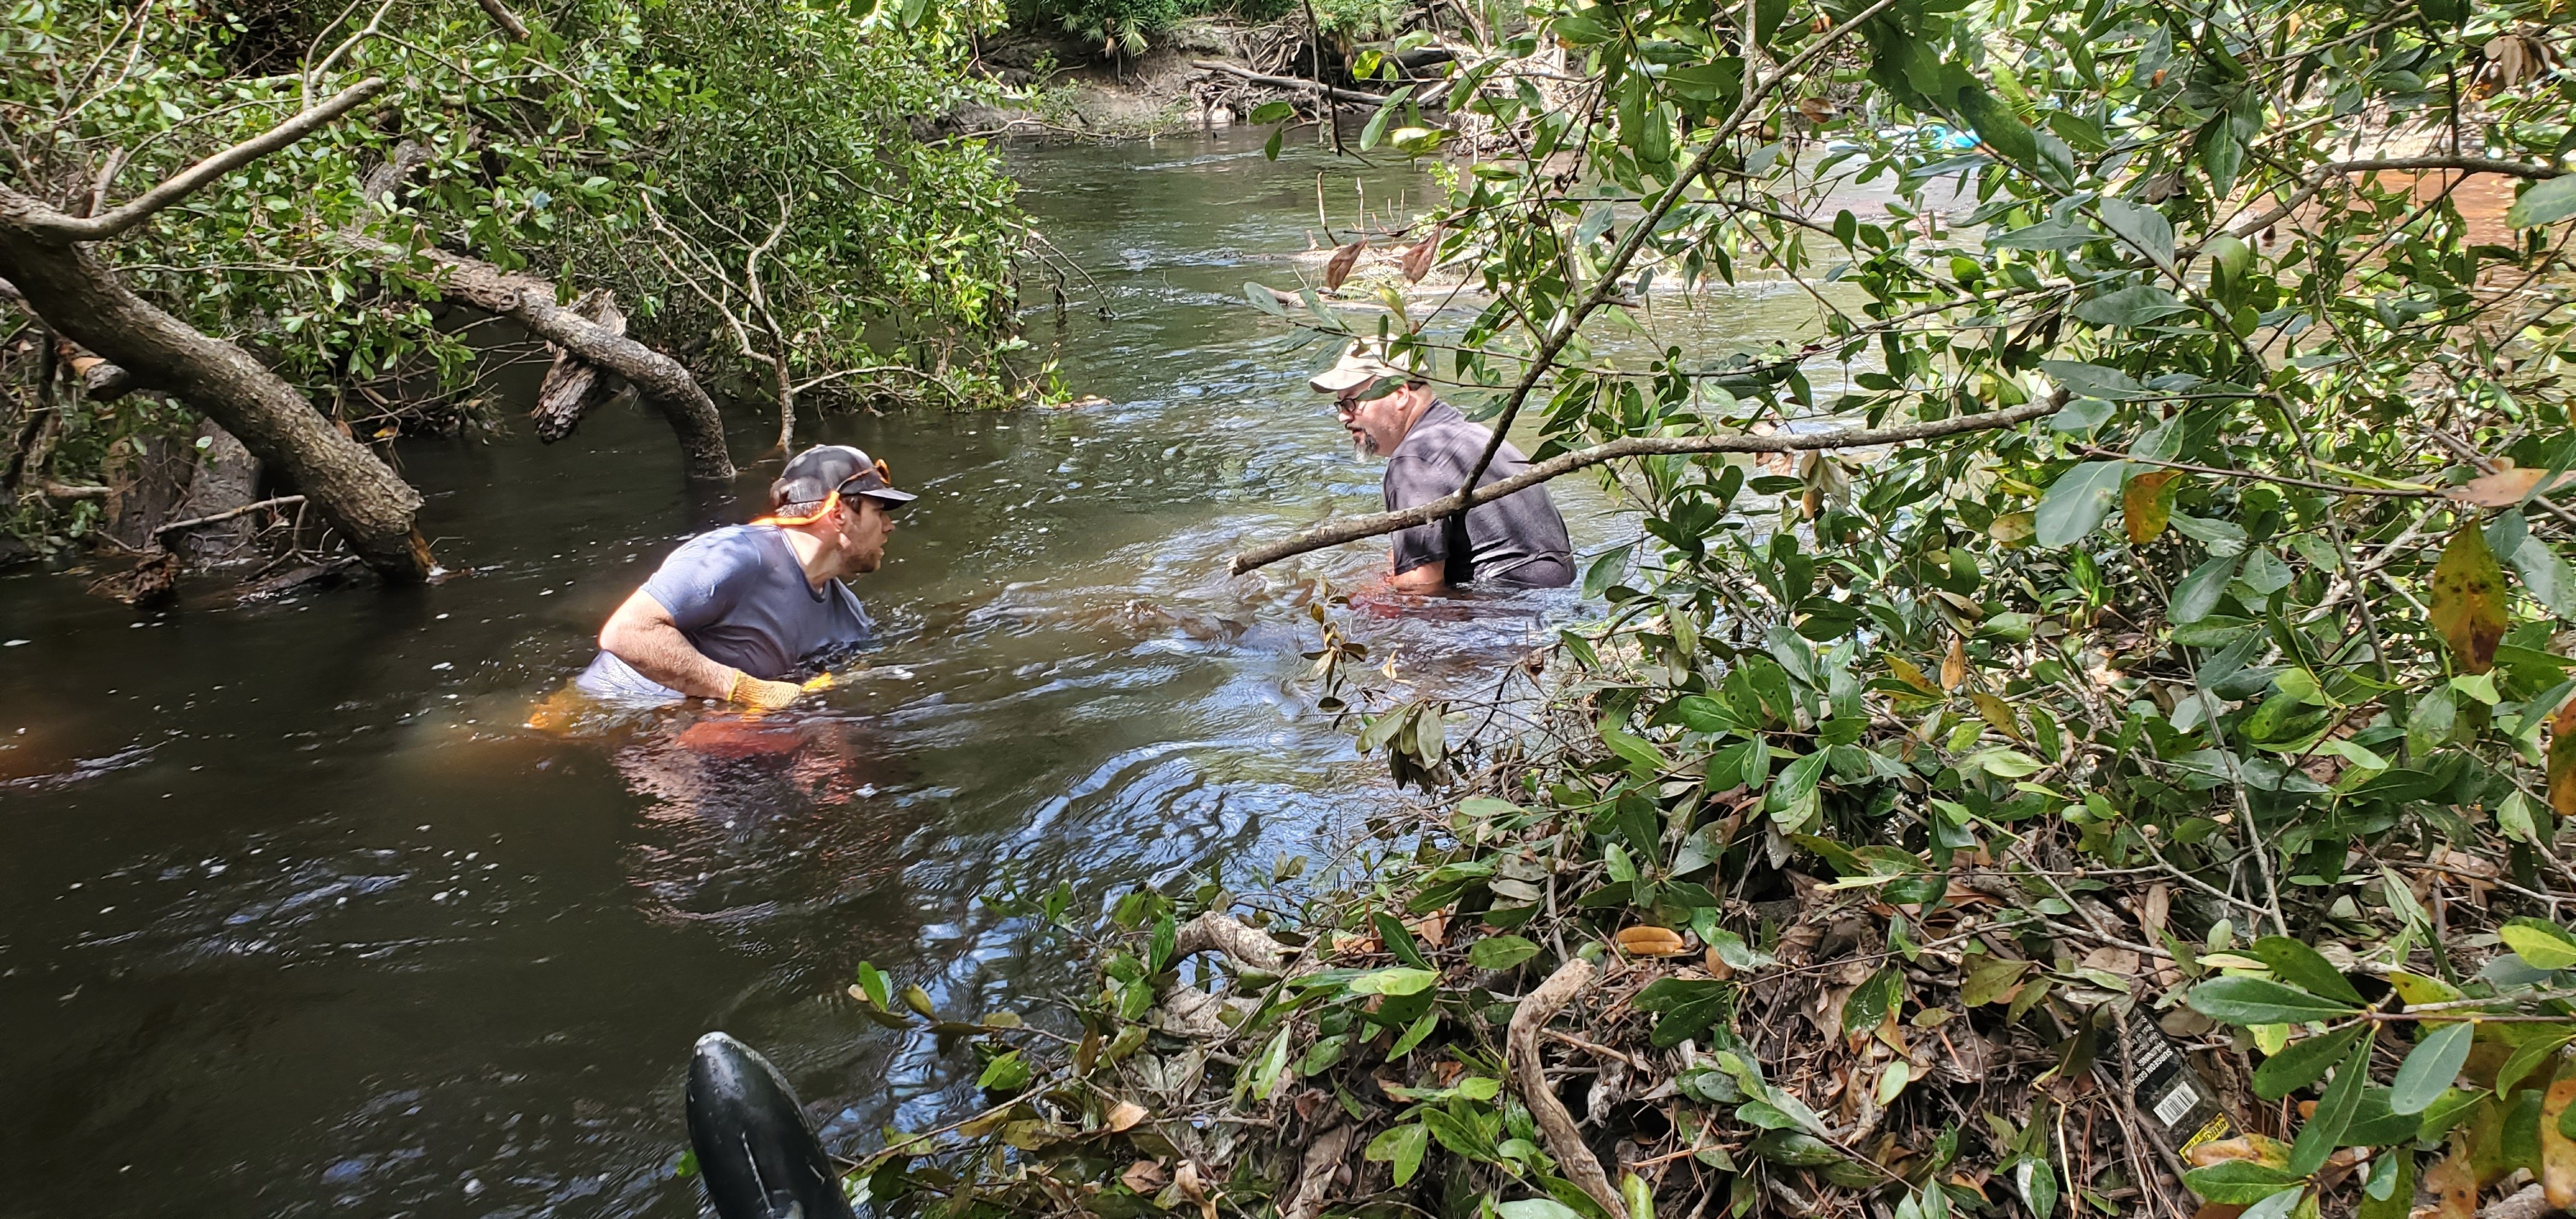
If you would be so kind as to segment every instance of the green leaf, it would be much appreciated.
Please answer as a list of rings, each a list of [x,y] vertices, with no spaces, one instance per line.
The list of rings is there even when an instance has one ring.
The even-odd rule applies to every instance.
[[[1389,1050],[1387,1056],[1390,1061],[1400,1059],[1421,1043],[1437,1026],[1439,1014],[1436,1005],[1433,1010],[1426,1012],[1410,1026]]]
[[[2149,397],[2153,391],[2122,372],[2095,364],[2061,360],[2041,360],[2038,367],[2071,393],[2114,401]]]
[[[2340,1143],[2357,1108],[2368,1073],[2368,1060],[2374,1038],[2364,1038],[2338,1070],[2306,1125],[2301,1130],[2291,1150],[2288,1170],[2303,1177],[2317,1171]]]
[[[2130,246],[2161,266],[2172,267],[2174,259],[2175,235],[2170,222],[2155,208],[2114,197],[2100,200],[2099,210],[2106,224]]]
[[[856,980],[871,1004],[879,1011],[889,1010],[891,1002],[890,985],[884,974],[869,962],[863,961],[856,966]]]
[[[1402,103],[1416,86],[1406,85],[1388,96],[1366,123],[1361,134],[1359,147],[1363,152],[1372,149],[1379,141],[1390,119],[1400,112]]]
[[[2359,1008],[2330,1000],[2265,979],[2237,976],[2216,979],[2194,988],[2187,1000],[2192,1009],[2221,1022],[2243,1026],[2263,1024],[2298,1024],[2321,1020],[2330,1020],[2355,1014]]]
[[[2576,174],[2549,179],[2535,184],[2525,190],[2506,213],[2506,224],[2517,229],[2535,227],[2556,222],[2576,214]]]
[[[2576,937],[2552,923],[2531,917],[2519,917],[2508,920],[2498,931],[2498,936],[2510,950],[2533,968],[2548,971],[2576,968]]]
[[[2233,579],[2238,561],[2236,557],[2217,557],[2200,564],[2175,586],[2167,615],[2168,620],[2178,625],[2187,625],[2201,621],[2213,612],[2229,581]]]
[[[2013,1169],[2014,1183],[2035,1219],[2051,1219],[2059,1192],[2055,1171],[2043,1157],[2024,1156]]]
[[[1845,1157],[1829,1144],[1803,1131],[1788,1129],[1770,1130],[1756,1139],[1749,1149],[1763,1160],[1792,1167],[1821,1167],[1839,1162]]]
[[[2530,1039],[2520,1044],[2497,1072],[2496,1085],[2498,1092],[2507,1094],[2545,1060],[2551,1057],[2571,1039],[2576,1039],[2576,1029],[2557,1033],[2529,1033]],[[2547,1076],[2537,1082],[2548,1083]]]
[[[2252,946],[2254,955],[2268,965],[2277,979],[2324,997],[2359,1005],[2365,1004],[2365,999],[2333,965],[2312,948],[2297,940],[2283,936],[2273,935],[2258,938]]]
[[[2390,1109],[2399,1114],[2421,1113],[2450,1086],[2466,1061],[2475,1027],[2467,1021],[2443,1025],[2426,1034],[2403,1062],[2391,1084]]]
[[[2303,1182],[2303,1177],[2250,1160],[2228,1160],[2211,1166],[2188,1170],[2183,1182],[2210,1203],[2218,1205],[2245,1205],[2257,1202]]]
[[[2140,284],[2094,297],[2076,306],[2072,312],[2078,319],[2105,327],[2133,328],[2150,324],[2163,318],[2188,311],[2188,307],[2166,290],[2155,286]]]
[[[2278,1192],[2259,1200],[2242,1212],[2239,1219],[2288,1219],[2308,1194],[2303,1185]]]
[[[1504,934],[1487,937],[1476,942],[1469,950],[1469,963],[1479,969],[1496,970],[1509,969],[1536,956],[1541,949],[1535,942],[1518,935]]]
[[[2253,1084],[2256,1095],[2266,1100],[2277,1101],[2323,1077],[2327,1069],[2340,1061],[2368,1026],[2356,1024],[2326,1034],[2306,1038],[2291,1044],[2265,1060],[2254,1074]]]
[[[2016,116],[2009,107],[1982,88],[1971,85],[1959,90],[1957,100],[1959,112],[1981,139],[2008,160],[2023,169],[2035,169],[2039,149],[2034,132]]]
[[[1417,968],[1391,968],[1368,972],[1353,978],[1346,984],[1349,991],[1356,994],[1397,997],[1419,993],[1433,986],[1440,978],[1436,970]]]
[[[1401,1186],[1409,1182],[1418,1171],[1429,1139],[1429,1130],[1418,1121],[1388,1129],[1374,1138],[1363,1153],[1367,1161],[1392,1163],[1394,1184]]]
[[[1247,281],[1244,286],[1244,293],[1249,302],[1258,309],[1273,316],[1283,317],[1287,316],[1286,308],[1277,298],[1272,290],[1256,281]]]
[[[1497,1204],[1494,1209],[1504,1219],[1585,1219],[1579,1213],[1562,1203],[1546,1198],[1533,1198]]]
[[[1015,1050],[991,1059],[978,1081],[978,1087],[1001,1093],[1015,1093],[1025,1089],[1032,1077],[1032,1070]]]
[[[1248,116],[1248,121],[1255,125],[1266,125],[1287,120],[1295,114],[1294,104],[1286,100],[1273,100],[1255,107]]]
[[[2063,547],[2083,538],[2098,527],[2119,495],[2130,464],[2122,460],[2085,462],[2073,467],[2051,484],[2034,513],[2034,544],[2046,548]]]

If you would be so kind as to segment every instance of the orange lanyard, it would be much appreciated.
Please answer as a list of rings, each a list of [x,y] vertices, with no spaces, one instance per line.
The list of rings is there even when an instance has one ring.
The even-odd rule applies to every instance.
[[[821,507],[809,515],[793,517],[771,515],[753,520],[750,524],[757,525],[790,526],[801,526],[819,521],[830,515],[839,503],[839,493],[837,488],[828,494]]]

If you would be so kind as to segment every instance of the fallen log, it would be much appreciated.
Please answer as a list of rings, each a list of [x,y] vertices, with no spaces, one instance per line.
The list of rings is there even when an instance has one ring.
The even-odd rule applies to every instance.
[[[1388,100],[1388,95],[1345,89],[1301,78],[1270,75],[1219,61],[1193,60],[1191,67],[1234,76],[1257,84],[1318,94],[1332,100],[1379,106]]]
[[[585,413],[614,396],[622,386],[619,379],[562,347],[549,344],[553,360],[541,384],[532,417],[539,440],[549,444],[564,439],[573,432]],[[626,329],[626,316],[616,307],[611,291],[597,288],[574,304],[572,311],[613,334],[623,336]]]

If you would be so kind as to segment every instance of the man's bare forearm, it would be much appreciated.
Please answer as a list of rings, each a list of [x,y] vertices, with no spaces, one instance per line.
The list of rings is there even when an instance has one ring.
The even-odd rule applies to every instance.
[[[721,700],[729,697],[737,670],[713,661],[698,651],[657,602],[639,592],[616,611],[601,632],[601,647],[619,658],[645,678],[684,694]]]

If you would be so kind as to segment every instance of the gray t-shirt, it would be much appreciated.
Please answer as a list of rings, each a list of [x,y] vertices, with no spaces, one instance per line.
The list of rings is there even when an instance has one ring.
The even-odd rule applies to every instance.
[[[809,584],[784,531],[775,526],[743,525],[717,529],[682,544],[643,585],[643,591],[664,607],[694,647],[710,659],[766,681],[807,677],[840,663],[875,638],[875,626],[853,593],[837,579],[816,590]],[[668,701],[684,696],[646,678],[616,656],[602,650],[575,683],[591,697],[623,701]]]
[[[1573,571],[1568,533],[1544,486],[1533,486],[1469,510],[1464,524],[1466,554],[1453,553],[1454,522],[1443,520],[1407,528],[1392,535],[1393,569],[1399,573],[1430,563],[1446,563],[1446,581],[1454,586],[1472,581],[1538,587],[1561,587],[1572,583]],[[1416,422],[1389,458],[1382,485],[1385,505],[1390,512],[1431,502],[1457,491],[1493,435],[1444,402],[1435,401]],[[1524,472],[1528,462],[1514,446],[1504,443],[1478,483],[1480,487]]]

